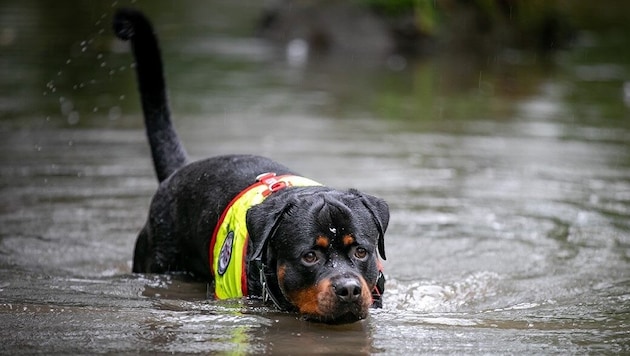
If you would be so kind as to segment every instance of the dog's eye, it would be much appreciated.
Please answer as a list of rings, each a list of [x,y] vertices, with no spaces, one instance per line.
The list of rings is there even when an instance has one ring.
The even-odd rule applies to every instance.
[[[302,256],[302,260],[307,264],[314,264],[316,261],[317,263],[318,258],[316,253],[312,251],[306,253]]]
[[[356,258],[361,260],[366,258],[368,254],[368,252],[365,248],[361,247],[357,247],[355,250],[354,255]]]

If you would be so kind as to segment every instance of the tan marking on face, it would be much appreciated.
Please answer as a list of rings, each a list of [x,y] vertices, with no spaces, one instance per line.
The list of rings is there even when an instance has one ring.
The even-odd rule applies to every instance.
[[[344,246],[349,246],[353,244],[355,240],[353,236],[349,234],[342,236],[342,241]]]
[[[330,281],[326,279],[316,285],[300,290],[289,292],[288,296],[290,300],[299,310],[301,314],[316,315],[322,315],[322,312],[320,308],[320,301],[321,297],[326,295],[326,293],[330,293],[331,288],[330,285]]]
[[[368,285],[364,278],[360,277],[359,279],[362,286],[361,293],[361,301],[363,309],[369,309],[373,302],[372,294],[372,290]]]
[[[318,236],[316,239],[315,244],[320,247],[324,248],[324,249],[329,247],[330,242],[328,238],[324,236]]]
[[[286,265],[279,265],[277,269],[277,277],[279,284],[280,285],[284,285],[284,281],[286,272]]]

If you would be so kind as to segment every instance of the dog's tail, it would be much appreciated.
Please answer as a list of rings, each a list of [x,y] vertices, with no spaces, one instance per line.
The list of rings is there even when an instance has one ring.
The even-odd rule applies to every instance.
[[[147,134],[152,154],[154,166],[158,179],[160,183],[188,161],[188,156],[171,122],[162,62],[157,38],[149,21],[141,12],[129,9],[118,9],[114,17],[113,28],[116,36],[121,39],[130,41],[135,61],[136,70]]]

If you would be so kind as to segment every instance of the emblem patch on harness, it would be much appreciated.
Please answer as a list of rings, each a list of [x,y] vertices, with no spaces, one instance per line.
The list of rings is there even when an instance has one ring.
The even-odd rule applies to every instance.
[[[232,250],[234,239],[234,231],[230,231],[226,237],[220,252],[220,257],[218,263],[218,269],[217,271],[219,275],[223,275],[226,271],[229,265],[231,258],[232,254]]]

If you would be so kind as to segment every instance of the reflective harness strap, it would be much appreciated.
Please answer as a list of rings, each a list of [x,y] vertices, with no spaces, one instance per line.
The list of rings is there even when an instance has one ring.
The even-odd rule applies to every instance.
[[[211,238],[209,249],[209,262],[214,281],[214,293],[216,298],[221,299],[237,298],[248,295],[247,290],[247,275],[246,262],[248,237],[246,222],[247,210],[253,206],[259,204],[271,194],[287,187],[316,186],[322,185],[307,178],[291,175],[278,176],[274,173],[265,173],[258,176],[256,182],[241,192],[231,201],[223,212],[215,228]]]

